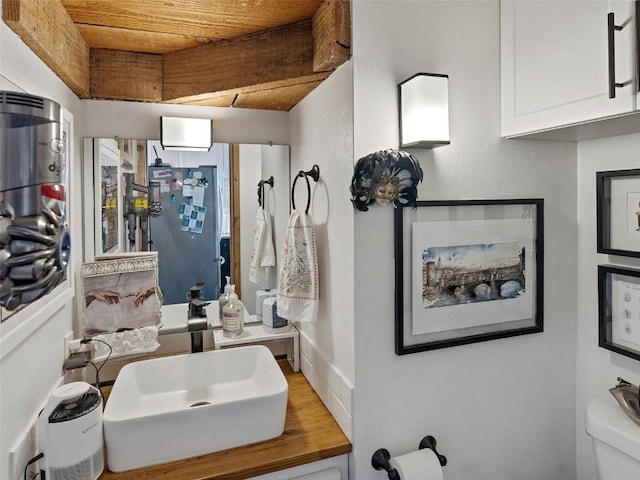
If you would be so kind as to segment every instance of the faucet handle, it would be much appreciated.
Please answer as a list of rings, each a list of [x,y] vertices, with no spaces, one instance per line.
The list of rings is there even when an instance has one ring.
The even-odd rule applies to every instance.
[[[196,298],[189,301],[188,310],[188,314],[189,318],[199,318],[206,317],[206,313],[204,310],[205,305],[206,307],[210,303],[205,301],[200,298]]]
[[[202,299],[203,295],[202,290],[206,284],[202,282],[199,282],[190,288],[189,292],[187,292],[186,296],[188,301],[190,302],[193,300],[198,299]]]

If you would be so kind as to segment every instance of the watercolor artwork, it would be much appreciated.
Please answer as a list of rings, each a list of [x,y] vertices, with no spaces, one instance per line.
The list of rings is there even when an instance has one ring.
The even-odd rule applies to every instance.
[[[488,301],[518,298],[525,293],[525,244],[518,242],[428,247],[422,249],[422,305],[425,309]]]

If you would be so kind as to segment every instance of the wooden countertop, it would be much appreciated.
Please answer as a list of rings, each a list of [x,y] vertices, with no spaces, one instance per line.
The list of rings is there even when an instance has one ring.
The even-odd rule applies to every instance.
[[[351,444],[306,379],[302,373],[294,373],[287,361],[279,361],[289,386],[288,401],[284,434],[275,439],[211,454],[120,473],[113,473],[105,469],[99,480],[139,480],[162,479],[197,480],[240,480],[317,461],[351,452]]]

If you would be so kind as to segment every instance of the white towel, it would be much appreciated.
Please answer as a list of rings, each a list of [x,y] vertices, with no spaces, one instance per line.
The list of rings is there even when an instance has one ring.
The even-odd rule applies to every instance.
[[[102,340],[92,342],[95,348],[94,361],[100,361],[104,360],[108,357],[111,359],[121,356],[152,352],[158,349],[161,346],[157,339],[158,335],[158,326],[148,326],[140,328],[107,334],[101,334],[93,337],[94,340]],[[103,342],[111,346],[111,355],[108,347]]]
[[[318,273],[315,237],[311,218],[302,211],[294,210],[290,217],[284,243],[283,252],[280,265],[277,301],[278,315],[291,321],[312,322],[316,320],[319,291]]]
[[[258,284],[263,280],[266,268],[275,266],[275,252],[272,235],[270,215],[263,208],[259,208],[256,215],[254,230],[254,238],[249,268],[249,280],[254,283]]]

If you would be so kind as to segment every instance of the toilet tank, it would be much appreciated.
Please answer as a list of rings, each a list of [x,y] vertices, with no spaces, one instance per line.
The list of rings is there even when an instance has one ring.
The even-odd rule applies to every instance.
[[[611,394],[607,392],[591,400],[587,407],[585,422],[586,431],[592,438],[598,476],[598,480],[640,480],[640,426],[636,425],[625,413]]]

